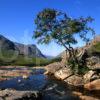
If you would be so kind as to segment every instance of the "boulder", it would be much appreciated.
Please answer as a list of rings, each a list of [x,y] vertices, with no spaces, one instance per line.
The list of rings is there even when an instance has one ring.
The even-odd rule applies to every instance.
[[[95,56],[94,56],[87,58],[87,64],[90,70],[91,69],[100,69],[100,57],[97,56],[99,55]]]
[[[50,64],[45,67],[47,71],[46,74],[53,74],[58,70],[60,69],[65,65],[61,62],[57,62]]]
[[[82,77],[77,75],[74,75],[64,80],[66,82],[70,85],[77,86],[83,86],[84,82],[84,81]]]
[[[55,72],[54,76],[58,79],[65,80],[63,79],[67,78],[73,74],[71,69],[69,68],[63,68],[59,70],[60,71]]]
[[[98,98],[94,97],[88,95],[88,96],[80,92],[74,91],[72,93],[80,98],[80,100],[100,100]]]
[[[37,91],[18,91],[10,89],[5,89],[7,90],[0,90],[0,96],[2,98],[0,100],[4,99],[2,100],[38,100],[40,98],[41,94]]]
[[[100,62],[96,64],[93,66],[88,67],[93,70],[99,70],[100,72]]]
[[[95,70],[96,71],[91,70],[90,71],[86,73],[83,77],[84,78],[84,82],[85,84],[92,81],[100,78],[100,77],[99,73]]]
[[[87,72],[83,77],[84,79],[84,83],[86,83],[90,82],[91,78],[96,72],[91,70],[92,71]]]
[[[96,80],[95,80],[84,85],[84,89],[85,88],[89,90],[100,90],[100,79]]]
[[[88,58],[87,59],[89,65],[94,65],[100,62],[100,58],[97,56],[93,56]]]
[[[90,81],[94,81],[95,80],[100,79],[100,75],[95,74],[95,75],[92,76]]]

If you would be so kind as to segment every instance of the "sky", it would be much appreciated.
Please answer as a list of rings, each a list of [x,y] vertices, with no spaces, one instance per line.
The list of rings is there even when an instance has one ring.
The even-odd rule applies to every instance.
[[[11,40],[15,42],[27,44],[36,44],[39,49],[40,49],[43,54],[52,56],[56,56],[64,50],[64,48],[60,46],[53,42],[52,42],[48,45],[38,45],[36,42],[36,40],[32,39],[33,32],[35,29],[34,18],[35,20],[36,16],[38,13],[39,12],[45,8],[53,8],[62,11],[66,13],[73,18],[79,17],[81,16],[85,17],[90,16],[94,18],[96,20],[92,23],[91,27],[93,27],[97,35],[99,35],[100,33],[100,0],[0,0],[0,34],[4,35],[6,37]],[[82,46],[83,44],[83,43],[79,38],[78,40],[79,42],[77,46]]]

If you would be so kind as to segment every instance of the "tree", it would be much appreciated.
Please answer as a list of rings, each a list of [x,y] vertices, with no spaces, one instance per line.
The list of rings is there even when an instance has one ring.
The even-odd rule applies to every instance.
[[[74,45],[78,43],[77,38],[76,40],[75,35],[79,36],[83,41],[88,42],[89,40],[90,39],[86,36],[91,33],[92,33],[92,35],[95,33],[93,29],[92,28],[88,26],[88,23],[93,21],[94,20],[90,17],[85,18],[81,17],[76,19],[74,19],[68,16],[67,14],[60,11],[54,10],[56,9],[51,9],[47,8],[47,9],[42,10],[44,11],[39,12],[35,20],[36,28],[34,32],[34,33],[33,37],[39,41],[37,42],[43,44],[43,43],[47,44],[51,42],[52,40],[56,42],[58,44],[65,47],[66,51],[66,54],[68,51],[69,55],[69,62],[72,61],[74,62],[74,66],[76,62],[80,67],[79,63],[76,56],[76,53],[72,45]]]

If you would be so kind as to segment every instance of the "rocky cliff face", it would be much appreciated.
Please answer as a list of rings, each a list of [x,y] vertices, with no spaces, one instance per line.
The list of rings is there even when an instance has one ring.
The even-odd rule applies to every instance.
[[[6,50],[16,50],[16,48],[15,44],[6,38],[1,35],[0,36],[0,49],[1,51],[5,49]]]
[[[15,44],[15,45],[18,51],[19,51],[19,55],[22,55],[30,57],[36,57],[45,58],[45,57],[41,52],[36,46],[37,45],[32,44],[34,45],[27,45],[16,43]]]
[[[0,54],[3,55],[4,53],[4,55],[8,54],[12,53],[10,54],[17,53],[17,55],[21,55],[29,57],[33,58],[31,57],[36,57],[45,58],[45,57],[41,52],[36,46],[37,45],[27,45],[16,43],[13,42],[1,35],[0,36]]]

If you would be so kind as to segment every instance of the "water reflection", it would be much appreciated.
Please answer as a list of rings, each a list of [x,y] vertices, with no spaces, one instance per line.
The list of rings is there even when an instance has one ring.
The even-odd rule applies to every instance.
[[[3,89],[10,88],[22,91],[29,90],[40,90],[44,87],[47,82],[47,77],[45,75],[41,74],[37,75],[33,75],[29,76],[29,78],[28,79],[24,79],[21,77],[14,78],[10,80],[4,81],[0,83],[0,88]]]

